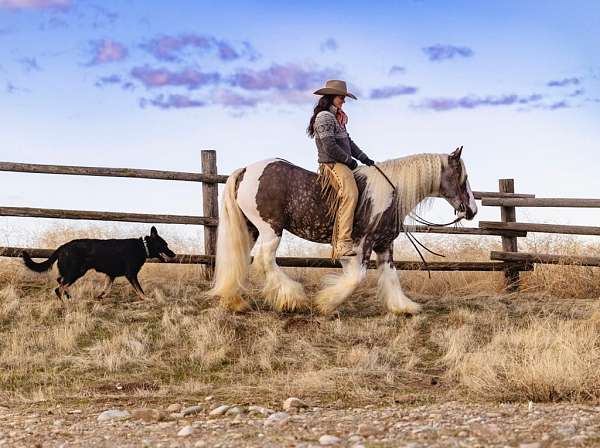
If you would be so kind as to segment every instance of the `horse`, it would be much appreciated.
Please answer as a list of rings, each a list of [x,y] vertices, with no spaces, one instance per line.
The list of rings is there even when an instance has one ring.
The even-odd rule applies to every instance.
[[[253,265],[264,279],[263,296],[277,311],[291,311],[309,307],[310,303],[301,284],[288,277],[276,263],[276,254],[284,229],[303,239],[319,243],[331,243],[335,220],[328,214],[328,204],[316,174],[281,159],[270,159],[257,162],[234,171],[225,184],[217,234],[217,244],[213,285],[208,292],[209,296],[218,297],[225,308],[235,312],[246,311],[250,306],[242,296],[251,261],[251,250],[256,246]],[[359,199],[355,213],[352,237],[356,256],[341,259],[343,270],[341,274],[326,276],[324,288],[317,293],[314,302],[320,314],[331,314],[347,299],[366,276],[366,267],[373,251],[376,255],[378,274],[377,296],[385,305],[388,311],[397,314],[414,314],[420,312],[421,306],[407,297],[402,290],[393,260],[393,242],[402,229],[405,218],[427,198],[442,197],[453,207],[458,220],[464,218],[471,221],[477,212],[477,206],[468,180],[461,147],[449,154],[418,154],[385,161],[370,167],[362,166],[353,171],[359,192]]]

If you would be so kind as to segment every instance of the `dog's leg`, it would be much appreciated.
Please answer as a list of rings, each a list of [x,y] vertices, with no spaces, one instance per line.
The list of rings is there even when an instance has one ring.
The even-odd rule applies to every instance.
[[[66,297],[67,299],[71,299],[71,297],[68,292],[67,287],[68,285],[63,284],[61,283],[54,291],[58,298],[62,301]]]
[[[104,288],[101,292],[97,297],[97,299],[102,299],[107,295],[111,288],[113,284],[115,277],[109,276],[107,276],[106,282]]]
[[[137,273],[133,273],[135,274],[130,274],[126,275],[126,277],[132,286],[134,290],[140,299],[144,300],[148,299],[139,283],[137,276]]]

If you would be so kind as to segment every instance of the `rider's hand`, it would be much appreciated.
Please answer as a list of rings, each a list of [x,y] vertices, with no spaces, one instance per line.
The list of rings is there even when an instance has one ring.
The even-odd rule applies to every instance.
[[[368,166],[372,166],[376,163],[373,160],[367,157],[365,161],[364,162],[365,165]]]
[[[358,163],[353,159],[352,158],[348,164],[348,167],[352,170],[356,169],[358,165]]]

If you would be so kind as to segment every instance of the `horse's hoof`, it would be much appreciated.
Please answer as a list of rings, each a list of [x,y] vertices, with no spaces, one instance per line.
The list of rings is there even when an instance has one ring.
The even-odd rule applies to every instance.
[[[412,302],[412,303],[405,305],[401,307],[397,306],[392,307],[388,307],[388,311],[394,314],[399,315],[413,315],[418,314],[422,311],[422,307],[419,303]]]
[[[249,304],[243,299],[239,296],[234,296],[236,297],[231,297],[226,299],[222,298],[221,302],[224,307],[230,311],[237,313],[248,311],[250,308]]]
[[[317,300],[315,304],[317,309],[318,313],[323,316],[329,316],[333,314],[336,310],[336,307],[333,307],[326,302],[320,302]]]

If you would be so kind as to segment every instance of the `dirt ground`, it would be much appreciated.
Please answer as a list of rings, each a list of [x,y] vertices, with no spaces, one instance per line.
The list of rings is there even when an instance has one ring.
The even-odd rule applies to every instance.
[[[477,404],[454,401],[442,403],[418,404],[407,400],[388,407],[369,406],[358,408],[337,409],[325,405],[290,411],[272,424],[266,414],[247,412],[247,406],[239,406],[234,415],[210,416],[210,411],[223,404],[213,400],[200,402],[195,414],[184,417],[165,411],[170,402],[148,399],[141,401],[116,398],[88,403],[68,402],[57,405],[37,404],[3,406],[0,411],[0,446],[17,447],[233,447],[241,446],[288,447],[322,446],[328,442],[335,446],[360,447],[517,447],[522,448],[600,446],[600,407],[588,404]],[[137,415],[98,422],[99,413],[109,409],[133,411],[140,407],[146,407],[146,422]],[[183,403],[191,407],[199,404]],[[189,435],[178,435],[183,430]]]

